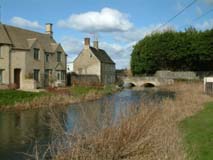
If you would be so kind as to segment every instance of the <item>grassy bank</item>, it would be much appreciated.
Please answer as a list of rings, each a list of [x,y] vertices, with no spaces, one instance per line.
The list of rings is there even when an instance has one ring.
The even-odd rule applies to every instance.
[[[183,160],[187,159],[187,154],[184,149],[182,135],[179,129],[179,123],[187,117],[189,117],[197,113],[203,109],[203,105],[205,102],[212,101],[212,98],[204,94],[203,93],[203,88],[202,83],[196,82],[179,82],[171,86],[167,86],[165,89],[170,90],[176,93],[175,99],[164,99],[161,103],[155,104],[153,103],[148,105],[143,103],[143,99],[140,104],[134,104],[138,107],[129,106],[130,109],[122,116],[120,118],[117,125],[113,125],[112,120],[110,118],[113,113],[109,110],[106,109],[101,118],[104,123],[100,126],[99,118],[94,116],[96,115],[95,105],[91,113],[94,113],[88,117],[82,117],[82,123],[88,127],[87,132],[81,134],[74,132],[69,134],[62,128],[54,113],[54,123],[50,127],[54,129],[58,134],[52,144],[47,148],[54,160],[72,160],[76,159],[81,160],[100,160],[98,159],[106,160],[110,160],[114,159],[119,160],[138,160],[142,159],[151,160]]]
[[[45,107],[58,107],[81,102],[90,100],[94,100],[106,95],[111,94],[117,91],[116,87],[113,85],[108,85],[110,86],[100,87],[83,87],[77,86],[69,88],[60,88],[50,89],[46,91],[48,92],[40,92],[38,93],[21,91],[13,90],[0,90],[0,111],[19,110],[31,109]]]
[[[181,122],[180,127],[184,134],[185,146],[186,144],[186,150],[188,154],[188,159],[197,160],[212,160],[213,158],[213,103],[207,103],[202,111],[191,117],[185,119],[185,120]]]
[[[13,90],[0,90],[0,106],[13,105],[17,103],[23,103],[28,102],[34,99],[35,98],[41,97],[47,95],[47,93],[42,92],[38,93],[30,92],[21,91]]]

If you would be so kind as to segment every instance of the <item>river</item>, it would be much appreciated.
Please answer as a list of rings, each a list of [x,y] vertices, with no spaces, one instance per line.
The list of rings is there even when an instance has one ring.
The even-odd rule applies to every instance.
[[[39,109],[23,111],[9,112],[0,112],[0,159],[5,160],[20,160],[26,158],[26,153],[32,153],[32,149],[35,145],[35,141],[40,144],[46,144],[50,140],[53,130],[48,128],[49,123],[54,123],[54,120],[52,120],[47,116],[53,112],[46,108],[42,108],[44,109]],[[101,123],[98,125],[104,125],[101,122],[102,113],[106,113],[106,110],[110,110],[109,115],[114,122],[116,121],[123,111],[126,111],[130,106],[136,107],[140,105],[141,101],[145,103],[154,102],[158,102],[165,98],[175,98],[175,93],[167,91],[160,90],[155,88],[148,88],[146,89],[136,90],[126,89],[118,93],[108,96],[102,98],[98,100],[77,104],[75,104],[65,107],[57,107],[59,108],[63,108],[63,111],[59,109],[55,109],[54,112],[56,111],[60,114],[62,118],[61,120],[63,128],[68,132],[70,132],[77,128],[80,131],[85,131],[89,129],[87,124],[82,122],[82,117],[86,118],[89,120],[97,119]]]

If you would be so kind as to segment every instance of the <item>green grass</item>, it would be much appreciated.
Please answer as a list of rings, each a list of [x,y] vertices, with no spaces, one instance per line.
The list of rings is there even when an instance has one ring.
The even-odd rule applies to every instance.
[[[13,105],[18,102],[27,102],[32,100],[36,97],[40,97],[46,95],[46,93],[42,92],[37,93],[31,92],[20,91],[14,90],[0,90],[0,106]]]
[[[213,160],[213,103],[208,103],[205,105],[205,109],[194,116],[188,118],[181,122],[180,127],[184,134],[184,138],[187,154],[188,152],[188,159],[197,160]]]

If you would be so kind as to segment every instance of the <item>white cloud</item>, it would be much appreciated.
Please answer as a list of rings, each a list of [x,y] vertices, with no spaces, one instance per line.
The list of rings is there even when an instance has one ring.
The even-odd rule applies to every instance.
[[[133,48],[133,44],[134,46],[136,42],[128,43],[126,45],[122,45],[113,43],[102,42],[101,44],[100,42],[100,48],[103,48],[110,56],[116,64],[116,68],[120,69],[123,68],[128,68],[130,63],[130,56],[132,52]]]
[[[19,17],[14,17],[11,19],[11,23],[16,26],[25,28],[29,28],[39,30],[44,28],[43,26],[38,23],[38,21],[30,21],[26,19]]]
[[[175,28],[167,25],[159,29],[159,27],[163,24],[157,24],[155,25],[151,25],[147,27],[137,28],[133,28],[128,31],[120,33],[115,33],[114,36],[115,34],[115,39],[123,42],[129,42],[127,43],[138,41],[144,38],[145,36],[150,34],[154,32],[159,32],[169,28]]]
[[[213,27],[213,19],[211,19],[207,21],[202,22],[204,23],[199,24],[195,24],[195,28],[199,29],[200,30],[212,29]]]
[[[77,56],[79,54],[83,47],[83,42],[77,39],[71,37],[66,36],[62,37],[61,42],[61,43],[66,53],[68,53],[68,55],[69,61],[73,61]]]
[[[68,19],[59,21],[58,24],[61,27],[68,28],[72,28],[77,30],[90,33],[103,32],[121,32],[126,31],[132,28],[134,26],[133,25],[129,20],[127,15],[115,9],[108,8],[104,8],[99,12],[88,12],[79,14],[75,14],[71,15]]]

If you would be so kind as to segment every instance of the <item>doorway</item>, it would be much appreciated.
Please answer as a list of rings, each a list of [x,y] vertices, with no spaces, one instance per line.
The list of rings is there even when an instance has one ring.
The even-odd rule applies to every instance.
[[[20,77],[21,69],[14,69],[14,82],[16,86],[17,89],[21,88],[20,87]]]

